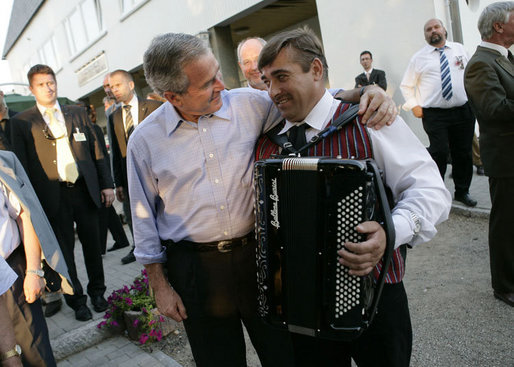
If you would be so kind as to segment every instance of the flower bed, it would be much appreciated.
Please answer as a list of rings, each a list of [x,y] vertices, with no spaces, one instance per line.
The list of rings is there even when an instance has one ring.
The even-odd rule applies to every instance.
[[[115,332],[123,332],[127,330],[128,337],[134,340],[138,340],[142,344],[153,341],[159,341],[174,330],[176,325],[172,319],[159,314],[155,302],[151,288],[148,281],[146,270],[142,270],[141,275],[135,278],[133,284],[114,291],[107,299],[109,306],[105,313],[103,320],[96,326],[99,328],[105,327],[110,329]]]

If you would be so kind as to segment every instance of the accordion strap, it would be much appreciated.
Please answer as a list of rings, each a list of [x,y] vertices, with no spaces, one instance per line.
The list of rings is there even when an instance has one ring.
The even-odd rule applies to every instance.
[[[309,142],[298,150],[295,150],[285,134],[277,134],[282,129],[283,125],[281,123],[269,131],[266,135],[272,142],[280,146],[283,150],[282,155],[288,154],[298,156],[304,151],[317,144],[337,131],[341,130],[345,126],[356,118],[359,109],[359,105],[352,105],[326,128],[311,138]]]

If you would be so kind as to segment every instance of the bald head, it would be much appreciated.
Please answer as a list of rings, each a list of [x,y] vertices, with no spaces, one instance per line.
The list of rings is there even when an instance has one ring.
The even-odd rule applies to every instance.
[[[261,75],[257,67],[259,55],[266,42],[260,38],[249,38],[244,40],[239,44],[237,49],[238,57],[238,63],[242,71],[250,86],[255,89],[266,90],[266,86],[261,79]]]
[[[432,46],[437,47],[442,47],[446,44],[447,32],[441,20],[435,18],[427,21],[424,26],[424,34],[426,42]]]

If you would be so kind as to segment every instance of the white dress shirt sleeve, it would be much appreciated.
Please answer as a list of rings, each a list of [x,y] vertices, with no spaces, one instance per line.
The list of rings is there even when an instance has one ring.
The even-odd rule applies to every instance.
[[[392,210],[392,217],[396,233],[395,249],[402,244],[414,245],[427,242],[437,234],[436,225],[447,219],[451,206],[451,197],[442,180],[436,165],[422,144],[401,118],[397,117],[393,124],[377,131],[372,129],[368,130],[373,142],[374,157],[378,165],[385,173],[385,183],[392,190],[395,206]],[[415,233],[416,224],[412,214],[418,217],[421,227],[419,232]]]
[[[414,56],[410,61],[407,68],[400,85],[400,89],[405,100],[405,104],[402,106],[406,110],[411,110],[414,106],[420,105],[417,99],[416,94],[416,89],[418,84],[418,80],[421,75],[416,71],[415,62]]]

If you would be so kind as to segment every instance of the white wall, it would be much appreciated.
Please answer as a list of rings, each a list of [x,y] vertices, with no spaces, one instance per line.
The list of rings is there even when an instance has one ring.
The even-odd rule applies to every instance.
[[[100,75],[82,87],[78,86],[75,71],[104,50],[109,70],[120,68],[130,70],[142,64],[143,55],[153,37],[159,34],[170,32],[181,32],[193,34],[204,31],[218,23],[261,2],[256,0],[218,1],[202,0],[150,0],[130,16],[121,20],[120,1],[100,0],[104,27],[107,33],[93,45],[81,54],[72,59],[69,51],[64,28],[62,22],[80,2],[79,0],[54,0],[45,2],[19,40],[7,56],[15,81],[27,82],[23,66],[29,62],[34,50],[38,49],[54,32],[57,42],[63,67],[57,73],[59,95],[74,99],[84,96],[101,86],[104,75]]]

